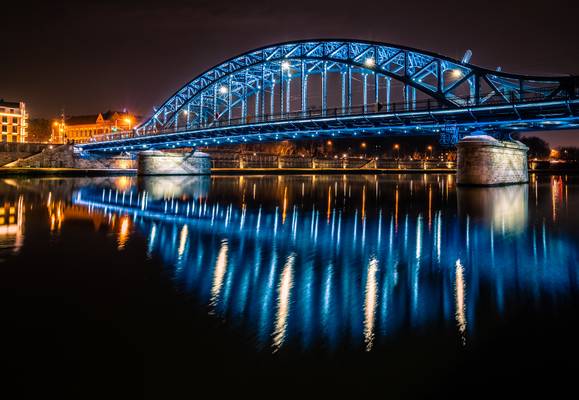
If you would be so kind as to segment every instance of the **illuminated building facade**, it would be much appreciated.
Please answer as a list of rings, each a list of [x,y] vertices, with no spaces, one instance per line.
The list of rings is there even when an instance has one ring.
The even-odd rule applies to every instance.
[[[24,102],[7,102],[1,99],[0,100],[0,112],[1,138],[2,142],[18,142],[23,143],[27,141],[28,131],[28,125],[27,121],[28,117]]]
[[[91,138],[100,135],[107,134],[112,132],[130,130],[138,120],[132,113],[117,111],[108,111],[94,115],[72,116],[58,120],[53,123],[51,139],[51,143],[65,143],[69,142],[80,143],[84,143],[89,142]]]

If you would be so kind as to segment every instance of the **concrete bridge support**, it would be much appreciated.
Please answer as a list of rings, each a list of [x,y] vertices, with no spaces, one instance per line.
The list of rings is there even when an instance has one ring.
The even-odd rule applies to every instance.
[[[502,141],[486,135],[472,135],[464,138],[457,144],[457,184],[462,185],[468,185],[489,186],[524,183],[528,183],[528,170],[527,155],[528,147],[517,141]]]
[[[137,169],[139,175],[207,175],[211,173],[211,159],[208,154],[196,151],[192,153],[173,153],[154,150],[140,152],[137,157]]]

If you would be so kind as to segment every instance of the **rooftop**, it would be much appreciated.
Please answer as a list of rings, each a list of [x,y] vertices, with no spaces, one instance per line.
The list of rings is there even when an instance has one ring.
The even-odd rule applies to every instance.
[[[97,123],[97,120],[101,115],[104,121],[110,121],[116,113],[120,117],[131,113],[120,111],[114,111],[110,110],[103,113],[87,115],[73,116],[66,117],[66,124],[70,126],[71,125],[82,125],[93,124]]]
[[[6,107],[15,108],[19,108],[20,106],[20,102],[8,102],[3,100],[5,99],[0,99],[0,107]]]

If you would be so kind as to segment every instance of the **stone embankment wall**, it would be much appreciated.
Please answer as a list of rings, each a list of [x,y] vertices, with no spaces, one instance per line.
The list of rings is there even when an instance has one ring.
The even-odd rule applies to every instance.
[[[514,141],[500,141],[492,137],[484,135],[467,136],[457,144],[457,183],[464,185],[501,185],[528,182],[528,169],[527,154],[528,148],[520,142]]]
[[[211,173],[211,160],[208,154],[197,151],[193,153],[169,153],[158,151],[143,151],[138,154],[138,175],[202,175]]]
[[[41,153],[44,149],[49,147],[49,144],[33,143],[0,143],[0,166],[3,166],[12,162],[22,159],[27,158],[35,154]]]
[[[59,145],[61,146],[47,147],[38,154],[9,163],[4,167],[23,168],[66,168],[89,169],[127,169],[136,168],[136,161],[126,157],[112,157],[106,158],[98,156],[81,157],[80,154],[75,153],[72,145]]]

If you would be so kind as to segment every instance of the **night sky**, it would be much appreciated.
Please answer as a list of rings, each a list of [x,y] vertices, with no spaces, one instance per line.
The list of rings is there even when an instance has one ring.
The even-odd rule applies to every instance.
[[[0,67],[0,97],[12,101],[25,100],[31,117],[54,118],[64,106],[67,115],[94,113],[111,109],[127,109],[146,116],[178,88],[206,69],[230,57],[254,48],[283,41],[312,38],[352,38],[380,41],[428,50],[460,59],[467,48],[473,51],[472,63],[492,68],[500,65],[507,72],[538,74],[579,74],[579,32],[577,28],[579,4],[576,0],[523,1],[514,0],[466,2],[441,0],[437,1],[277,1],[133,1],[89,1],[83,3],[54,1],[35,6],[29,3],[12,1],[7,7],[4,3],[0,31],[4,47]],[[553,144],[579,144],[579,133],[561,132],[546,137]]]

